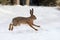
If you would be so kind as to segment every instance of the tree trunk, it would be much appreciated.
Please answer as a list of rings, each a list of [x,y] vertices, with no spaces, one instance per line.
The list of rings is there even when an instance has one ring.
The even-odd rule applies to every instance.
[[[20,0],[14,0],[14,5],[19,5],[20,3],[19,4]]]
[[[6,5],[7,4],[7,0],[2,0],[2,5]]]
[[[60,0],[57,0],[56,2],[58,7],[59,5],[60,7]]]
[[[26,5],[29,5],[30,4],[30,0],[26,0]]]

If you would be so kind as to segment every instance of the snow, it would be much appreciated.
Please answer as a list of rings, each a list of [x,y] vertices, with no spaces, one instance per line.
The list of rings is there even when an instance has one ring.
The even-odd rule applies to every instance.
[[[60,11],[55,8],[57,7],[51,7],[37,6],[22,6],[18,5],[10,6],[4,6],[0,5],[0,40],[60,40]],[[38,31],[36,31],[29,27],[29,25],[25,24],[27,25],[23,24],[19,26],[15,27],[13,31],[9,31],[9,29],[8,31],[9,25],[14,17],[20,16],[25,17],[29,17],[30,16],[29,12],[32,7],[34,10],[34,15],[38,18],[33,22],[36,24],[41,26],[42,27],[38,28],[37,27]]]

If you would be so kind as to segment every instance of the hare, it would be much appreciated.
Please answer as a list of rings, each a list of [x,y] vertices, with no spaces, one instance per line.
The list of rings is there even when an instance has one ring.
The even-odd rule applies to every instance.
[[[41,27],[36,25],[32,22],[36,19],[35,15],[33,15],[33,11],[34,11],[32,7],[32,11],[30,8],[30,15],[32,16],[28,17],[17,17],[13,18],[12,23],[11,22],[9,26],[9,30],[11,30],[12,31],[14,27],[12,26],[17,26],[21,24],[27,24],[36,31],[37,31],[39,30],[35,28],[32,26]]]

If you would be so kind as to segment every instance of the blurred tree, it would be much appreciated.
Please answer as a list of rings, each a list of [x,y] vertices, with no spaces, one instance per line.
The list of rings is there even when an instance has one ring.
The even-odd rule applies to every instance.
[[[26,1],[26,5],[30,5],[30,0],[24,0]]]
[[[34,5],[32,6],[36,5],[34,6],[39,6],[39,0],[30,0],[30,5]]]
[[[20,0],[20,4],[23,5],[27,4],[26,3],[26,0]]]
[[[33,5],[40,6],[38,5],[50,6],[55,6],[56,4],[56,0],[29,0],[31,1],[27,0],[20,0],[20,5],[26,5],[24,4],[30,5],[28,4]],[[1,3],[4,5],[8,4],[7,0],[0,0],[0,4]],[[13,5],[16,3],[17,4],[16,0],[10,0],[10,4]]]
[[[56,4],[56,0],[39,0],[39,4],[41,5],[48,6],[55,6]]]
[[[58,7],[59,6],[60,8],[60,0],[57,0],[56,2]]]
[[[7,0],[0,0],[0,3],[4,5],[7,4]]]

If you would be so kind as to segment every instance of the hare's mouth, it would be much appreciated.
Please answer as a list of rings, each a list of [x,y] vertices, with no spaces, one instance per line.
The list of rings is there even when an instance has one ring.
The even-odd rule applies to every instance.
[[[36,18],[32,18],[35,20],[36,20]]]

